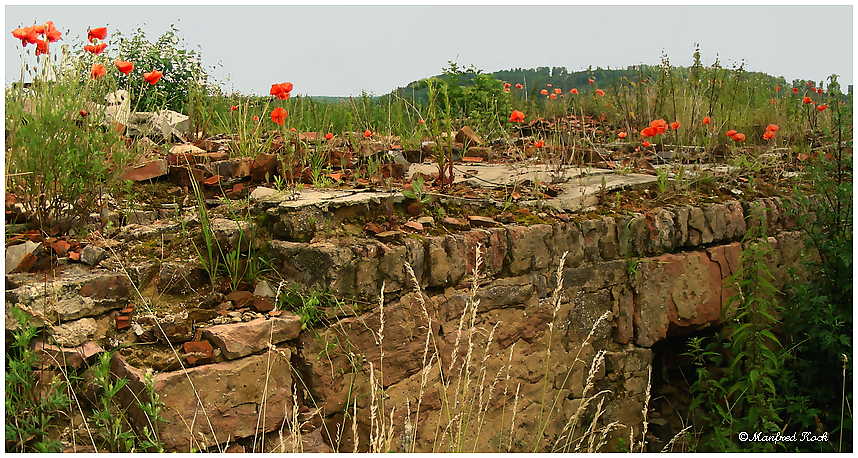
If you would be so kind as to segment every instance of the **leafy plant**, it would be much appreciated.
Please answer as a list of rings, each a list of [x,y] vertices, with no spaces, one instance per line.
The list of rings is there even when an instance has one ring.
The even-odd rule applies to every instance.
[[[776,450],[776,443],[771,441],[745,441],[738,434],[752,432],[759,434],[773,435],[782,431],[783,420],[780,416],[784,407],[775,385],[775,380],[782,376],[783,368],[777,349],[781,348],[781,343],[771,330],[779,321],[773,316],[779,307],[775,299],[778,292],[770,282],[774,279],[764,260],[772,251],[765,235],[765,218],[759,224],[748,231],[744,239],[746,246],[741,255],[739,269],[725,282],[725,286],[736,286],[737,294],[730,298],[722,313],[729,321],[716,340],[703,347],[700,339],[695,338],[690,341],[690,351],[684,354],[692,357],[697,367],[697,380],[690,385],[695,396],[689,410],[701,407],[703,423],[700,427],[711,432],[704,436],[704,446],[714,451],[743,451],[772,452]],[[706,366],[710,362],[721,368],[719,376],[713,375]]]
[[[6,417],[5,436],[7,452],[61,452],[62,444],[58,437],[58,420],[72,403],[66,393],[68,389],[67,383],[53,376],[46,387],[39,382],[39,374],[36,370],[37,358],[31,347],[31,343],[38,333],[38,329],[28,323],[28,315],[14,305],[8,309],[21,328],[11,333],[13,338],[6,352],[5,387],[5,397],[4,402]]]
[[[790,423],[795,429],[830,432],[829,443],[797,443],[796,448],[803,451],[852,451],[853,416],[847,406],[852,405],[853,391],[845,389],[853,384],[852,338],[853,332],[853,204],[852,157],[846,153],[846,144],[842,143],[827,156],[823,155],[808,165],[808,181],[814,188],[813,195],[796,187],[792,200],[785,201],[787,213],[794,217],[804,236],[805,249],[808,255],[803,263],[808,274],[805,281],[793,268],[793,282],[788,290],[789,308],[784,318],[790,335],[787,345],[792,349],[787,358],[787,376],[780,379],[779,385],[796,408],[788,411]],[[834,371],[841,366],[843,370],[842,376]]]
[[[103,187],[113,181],[124,168],[130,156],[110,121],[104,126],[106,107],[92,102],[104,103],[104,96],[116,89],[110,78],[86,79],[82,82],[80,76],[90,74],[81,64],[65,66],[54,65],[48,58],[39,61],[44,66],[42,74],[36,74],[28,89],[22,84],[13,85],[6,93],[6,152],[7,188],[22,198],[26,211],[44,228],[60,232],[85,224],[93,208],[100,207]],[[46,68],[51,68],[52,82]]]
[[[184,113],[190,102],[189,90],[198,86],[202,87],[204,92],[211,91],[212,87],[205,84],[207,77],[203,69],[199,55],[194,51],[185,49],[179,36],[179,30],[172,24],[170,30],[166,31],[154,42],[150,42],[143,30],[139,28],[127,39],[117,30],[112,37],[119,40],[118,58],[132,63],[143,72],[133,72],[119,78],[119,83],[131,88],[146,88],[142,73],[158,69],[163,75],[154,91],[142,90],[135,94],[132,90],[133,106],[139,107],[139,111],[154,111],[165,108]],[[81,56],[88,58],[85,53]]]
[[[280,289],[276,299],[277,307],[283,310],[291,311],[300,316],[302,324],[302,329],[312,329],[314,325],[320,321],[325,315],[322,307],[341,307],[344,305],[334,295],[329,292],[315,289],[308,291],[304,291],[296,284]]]
[[[419,201],[422,204],[426,204],[432,201],[432,196],[424,194],[424,181],[422,176],[418,176],[416,180],[412,180],[412,190],[403,190],[402,192],[405,197],[411,199]]]

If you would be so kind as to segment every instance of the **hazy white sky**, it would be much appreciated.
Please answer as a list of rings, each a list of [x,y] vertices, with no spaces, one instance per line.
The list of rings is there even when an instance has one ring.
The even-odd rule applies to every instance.
[[[5,83],[19,79],[23,47],[10,33],[17,27],[53,21],[67,44],[85,41],[88,27],[108,26],[109,35],[118,30],[127,37],[140,26],[152,42],[175,23],[188,49],[201,50],[203,63],[226,91],[267,94],[271,84],[290,80],[299,94],[342,96],[360,94],[362,90],[380,95],[418,79],[439,74],[448,61],[489,71],[523,68],[566,66],[570,72],[593,66],[620,68],[641,63],[657,65],[665,51],[674,65],[691,65],[694,43],[699,43],[703,63],[710,66],[718,56],[725,68],[744,59],[746,69],[794,79],[810,79],[827,84],[827,76],[838,73],[843,90],[853,82],[853,6],[795,6],[791,5],[739,6],[620,5],[604,6],[557,5],[530,6],[486,5],[464,6],[333,6],[270,5],[266,6],[181,6],[159,5],[137,6],[50,6],[31,4],[5,7]],[[109,46],[107,52],[115,56],[116,46]]]

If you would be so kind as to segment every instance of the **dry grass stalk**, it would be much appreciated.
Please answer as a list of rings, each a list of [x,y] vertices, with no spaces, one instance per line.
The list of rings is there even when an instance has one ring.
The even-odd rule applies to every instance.
[[[643,417],[642,434],[640,445],[640,451],[644,453],[646,446],[646,437],[648,426],[648,407],[651,395],[651,382],[652,368],[651,364],[648,368],[648,373],[647,386],[645,394],[645,399],[643,408],[642,413]]]
[[[672,447],[675,442],[680,439],[684,440],[685,434],[693,425],[688,425],[681,430],[665,445],[661,451],[661,453],[672,452]]]

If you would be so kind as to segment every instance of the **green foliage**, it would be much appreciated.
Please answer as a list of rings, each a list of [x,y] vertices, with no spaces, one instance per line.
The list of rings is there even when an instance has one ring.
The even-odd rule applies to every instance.
[[[57,420],[63,416],[63,411],[71,405],[71,401],[66,394],[68,387],[66,381],[60,381],[57,376],[52,376],[48,387],[39,382],[39,374],[36,370],[37,358],[31,347],[31,342],[38,332],[36,327],[29,325],[27,314],[14,306],[8,309],[19,324],[20,330],[12,332],[13,341],[7,342],[5,380],[5,413],[6,417],[5,436],[7,452],[61,452],[62,444],[58,438]]]
[[[154,390],[154,381],[150,370],[145,376],[145,388],[149,398],[140,404],[141,409],[144,413],[149,424],[143,428],[139,435],[132,428],[125,410],[118,401],[117,396],[121,390],[128,385],[128,381],[125,377],[117,378],[110,373],[110,361],[112,357],[112,352],[100,353],[98,362],[90,368],[93,380],[99,391],[99,399],[94,412],[90,420],[100,440],[99,448],[107,450],[113,453],[125,453],[137,451],[152,451],[163,452],[163,446],[157,437],[158,423],[165,421],[159,414],[163,406]]]
[[[805,282],[793,271],[793,282],[788,290],[790,307],[785,315],[787,328],[792,333],[786,345],[792,349],[787,360],[788,376],[781,379],[780,384],[795,407],[789,411],[790,430],[829,432],[829,443],[800,443],[795,445],[799,451],[853,451],[852,434],[853,430],[851,410],[843,404],[853,405],[853,360],[852,356],[853,314],[853,190],[851,156],[845,153],[845,143],[843,148],[834,148],[829,159],[822,156],[808,166],[808,177],[815,189],[811,198],[805,190],[796,189],[788,211],[795,218],[805,237],[805,248],[809,255],[803,265],[810,274]]]
[[[16,84],[6,92],[5,106],[7,187],[20,196],[27,211],[44,227],[48,226],[65,230],[85,223],[90,213],[99,206],[103,187],[114,179],[126,164],[129,154],[110,122],[102,125],[105,118],[105,108],[88,102],[103,101],[105,95],[116,90],[110,78],[80,81],[79,74],[89,74],[81,65],[70,67],[54,66],[54,81],[49,81],[38,74],[28,89]],[[53,65],[46,59],[40,63],[49,66]]]
[[[298,315],[301,319],[302,325],[302,329],[312,329],[325,315],[322,307],[342,307],[343,303],[337,299],[334,295],[329,292],[315,289],[308,291],[304,291],[297,283],[280,290],[277,297],[277,305],[278,309],[290,311]]]
[[[137,106],[139,111],[155,111],[165,108],[185,113],[189,106],[189,95],[200,88],[206,91],[214,91],[214,87],[206,84],[207,77],[201,63],[200,56],[194,51],[185,49],[176,27],[171,24],[171,29],[162,34],[154,43],[149,41],[142,29],[138,28],[129,38],[124,38],[118,30],[112,37],[119,40],[119,51],[117,58],[134,63],[135,69],[128,75],[118,76],[120,86],[129,87],[133,98],[132,106]],[[164,75],[154,87],[144,81],[143,74],[155,70],[161,71]],[[212,96],[217,94],[210,92],[206,95]]]
[[[412,180],[412,190],[403,190],[402,192],[405,197],[411,199],[419,201],[422,204],[426,204],[432,201],[432,196],[424,194],[424,181],[422,176],[418,176],[416,180]]]
[[[728,321],[718,338],[704,347],[700,338],[692,338],[687,356],[691,356],[697,366],[697,379],[691,386],[695,397],[689,409],[693,411],[700,406],[702,423],[704,449],[719,452],[775,452],[777,442],[745,440],[738,435],[743,432],[771,435],[781,432],[783,421],[780,415],[784,408],[774,383],[782,375],[782,365],[777,351],[782,345],[770,329],[779,322],[774,316],[778,307],[775,297],[779,293],[770,282],[774,279],[764,260],[772,251],[766,240],[763,223],[751,228],[745,236],[746,249],[741,253],[739,270],[726,281],[725,287],[738,287],[737,295],[731,297],[722,313]],[[715,375],[705,365],[710,362],[716,364],[720,375]]]

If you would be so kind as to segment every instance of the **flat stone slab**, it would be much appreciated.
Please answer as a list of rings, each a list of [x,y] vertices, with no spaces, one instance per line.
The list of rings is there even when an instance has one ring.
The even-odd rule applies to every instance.
[[[9,312],[9,308],[14,305],[21,307],[30,314],[29,324],[36,326],[44,326],[44,321],[48,320],[56,324],[104,314],[108,311],[124,307],[132,297],[133,289],[128,276],[123,273],[100,270],[93,270],[83,267],[74,266],[65,270],[62,277],[45,283],[43,274],[13,274],[8,277],[21,286],[6,291],[6,330],[17,330],[19,325]]]
[[[499,189],[519,182],[528,181],[532,183],[551,183],[562,191],[556,198],[543,200],[543,204],[564,211],[577,211],[596,204],[601,193],[616,189],[642,187],[657,181],[657,177],[643,174],[618,174],[609,169],[566,166],[559,168],[548,165],[513,166],[506,164],[455,164],[455,174],[454,183],[466,183],[471,186],[489,189]],[[377,204],[389,199],[396,203],[404,202],[405,198],[400,191],[388,192],[357,190],[307,190],[297,194],[282,192],[271,192],[267,191],[258,193],[257,203],[264,209],[276,208],[279,213],[293,212],[314,205],[324,212],[341,207]],[[409,165],[406,176],[436,173],[438,169],[435,163]],[[536,205],[537,201],[524,201],[519,204],[529,206]],[[490,202],[486,199],[479,200],[483,202]]]
[[[226,359],[233,359],[243,357],[264,349],[270,345],[297,338],[301,330],[301,319],[295,314],[285,314],[279,317],[261,318],[247,322],[218,325],[203,329],[203,336],[219,348]]]
[[[644,174],[633,174],[619,175],[608,173],[603,174],[574,178],[564,183],[556,184],[563,192],[556,197],[542,201],[543,205],[561,210],[572,212],[596,205],[602,192],[609,192],[613,190],[626,188],[635,189],[645,187],[658,180],[658,177]],[[537,205],[535,200],[521,202],[524,206]]]

